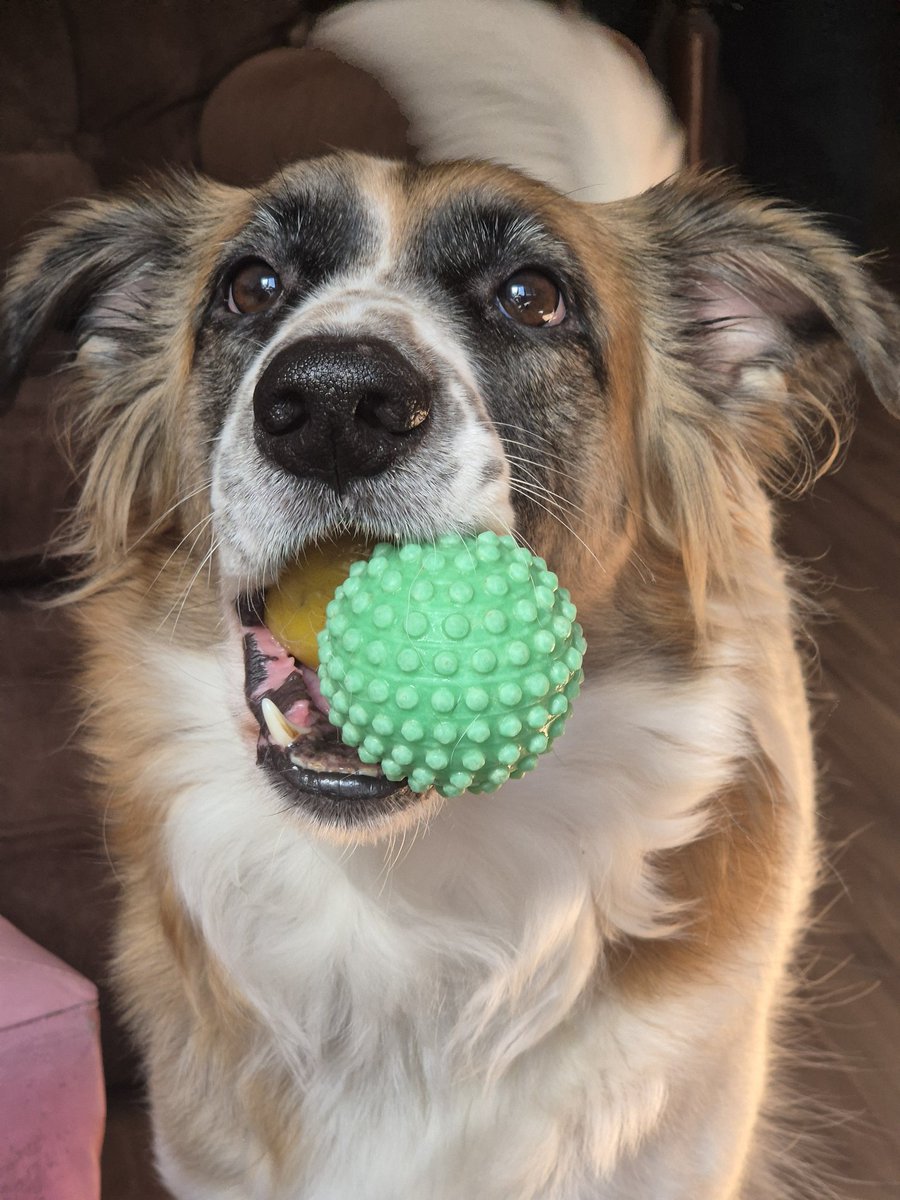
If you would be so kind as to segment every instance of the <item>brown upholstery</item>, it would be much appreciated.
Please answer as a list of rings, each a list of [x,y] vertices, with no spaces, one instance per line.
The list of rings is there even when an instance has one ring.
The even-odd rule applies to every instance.
[[[101,1029],[107,1078],[117,1083],[134,1073],[134,1060],[114,1018],[108,986],[108,936],[116,885],[104,850],[101,813],[95,805],[84,759],[76,744],[80,697],[72,676],[73,633],[71,615],[66,611],[37,611],[30,598],[0,593],[0,644],[4,649],[0,678],[0,904],[2,915],[28,930],[28,935],[101,986]]]
[[[43,555],[71,501],[74,491],[73,472],[64,449],[64,440],[55,420],[55,407],[61,392],[61,381],[50,375],[31,374],[19,388],[15,404],[3,415],[0,430],[3,448],[0,484],[0,560],[33,559]],[[37,365],[50,369],[65,357],[63,349],[53,350],[50,344]],[[58,339],[58,346],[68,348],[68,339]]]
[[[326,153],[335,146],[391,157],[406,157],[409,152],[406,120],[396,103],[372,77],[325,51],[285,47],[267,51],[240,65],[215,89],[205,107],[200,125],[199,144],[200,165],[206,172],[226,182],[245,185],[261,182],[270,176],[276,166]]]

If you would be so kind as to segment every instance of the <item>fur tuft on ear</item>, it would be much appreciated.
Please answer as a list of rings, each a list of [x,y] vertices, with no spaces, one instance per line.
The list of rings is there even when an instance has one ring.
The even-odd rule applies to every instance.
[[[900,416],[900,309],[862,263],[814,217],[777,202],[751,198],[742,186],[725,174],[700,175],[687,172],[633,199],[609,207],[608,220],[621,235],[637,286],[648,353],[646,402],[637,417],[643,456],[645,502],[652,529],[681,555],[697,613],[702,612],[709,583],[714,580],[728,588],[740,586],[742,548],[756,535],[748,509],[760,481],[775,491],[797,494],[836,461],[852,404],[854,371],[859,371],[885,406]]]
[[[653,226],[662,229],[673,291],[684,322],[683,332],[698,365],[708,370],[707,386],[714,400],[758,369],[793,370],[808,352],[839,344],[848,350],[877,396],[887,408],[900,416],[900,309],[861,261],[816,218],[780,202],[751,198],[742,185],[726,174],[695,175],[687,172],[648,192],[642,200],[653,209]]]
[[[172,437],[172,408],[187,373],[184,357],[198,302],[194,289],[198,254],[208,255],[223,220],[224,202],[234,203],[235,191],[194,176],[179,173],[114,198],[88,200],[62,211],[48,228],[34,237],[13,264],[0,297],[0,388],[10,392],[25,370],[33,345],[51,327],[74,328],[79,346],[71,387],[74,441],[86,449],[81,496],[61,550],[85,561],[94,579],[111,570],[127,544],[133,515],[138,511],[143,525],[165,511],[177,487],[172,465],[179,457],[165,450]]]
[[[58,214],[50,226],[33,237],[12,265],[0,297],[0,386],[5,394],[13,389],[24,372],[31,349],[45,331],[53,327],[71,328],[89,320],[89,313],[103,310],[102,297],[137,269],[157,262],[173,249],[173,234],[150,192],[112,199],[89,199],[69,207]]]

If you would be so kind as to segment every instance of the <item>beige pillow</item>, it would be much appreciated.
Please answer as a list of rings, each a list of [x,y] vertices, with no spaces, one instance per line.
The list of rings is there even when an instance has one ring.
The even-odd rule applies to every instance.
[[[257,55],[234,69],[210,95],[200,121],[200,164],[203,170],[223,182],[247,186],[265,181],[279,166],[339,149],[350,149],[393,158],[411,158],[411,151],[407,141],[407,122],[394,100],[373,77],[325,51],[282,47]]]

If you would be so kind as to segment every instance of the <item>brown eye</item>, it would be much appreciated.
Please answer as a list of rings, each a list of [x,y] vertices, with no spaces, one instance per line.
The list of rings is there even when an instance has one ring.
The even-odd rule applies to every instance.
[[[241,265],[230,278],[226,294],[226,303],[229,310],[237,314],[254,314],[264,311],[276,301],[281,292],[281,284],[278,276],[270,265],[261,260],[252,260]]]
[[[497,293],[497,300],[504,313],[519,324],[534,327],[546,327],[560,324],[566,315],[566,307],[560,289],[548,276],[533,270],[522,270],[513,275],[502,284]]]

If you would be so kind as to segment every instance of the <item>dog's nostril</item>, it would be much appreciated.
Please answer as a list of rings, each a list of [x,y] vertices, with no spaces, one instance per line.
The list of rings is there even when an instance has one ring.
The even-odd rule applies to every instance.
[[[381,392],[369,391],[362,396],[355,410],[354,418],[373,429],[392,428],[389,416],[389,397]]]
[[[303,399],[295,395],[290,397],[276,398],[257,414],[257,419],[267,433],[281,435],[300,429],[309,418],[309,410]]]
[[[383,391],[369,390],[362,396],[353,414],[356,421],[380,432],[386,431],[392,434],[401,435],[412,432],[420,426],[428,416],[429,407],[425,400],[417,404]]]

